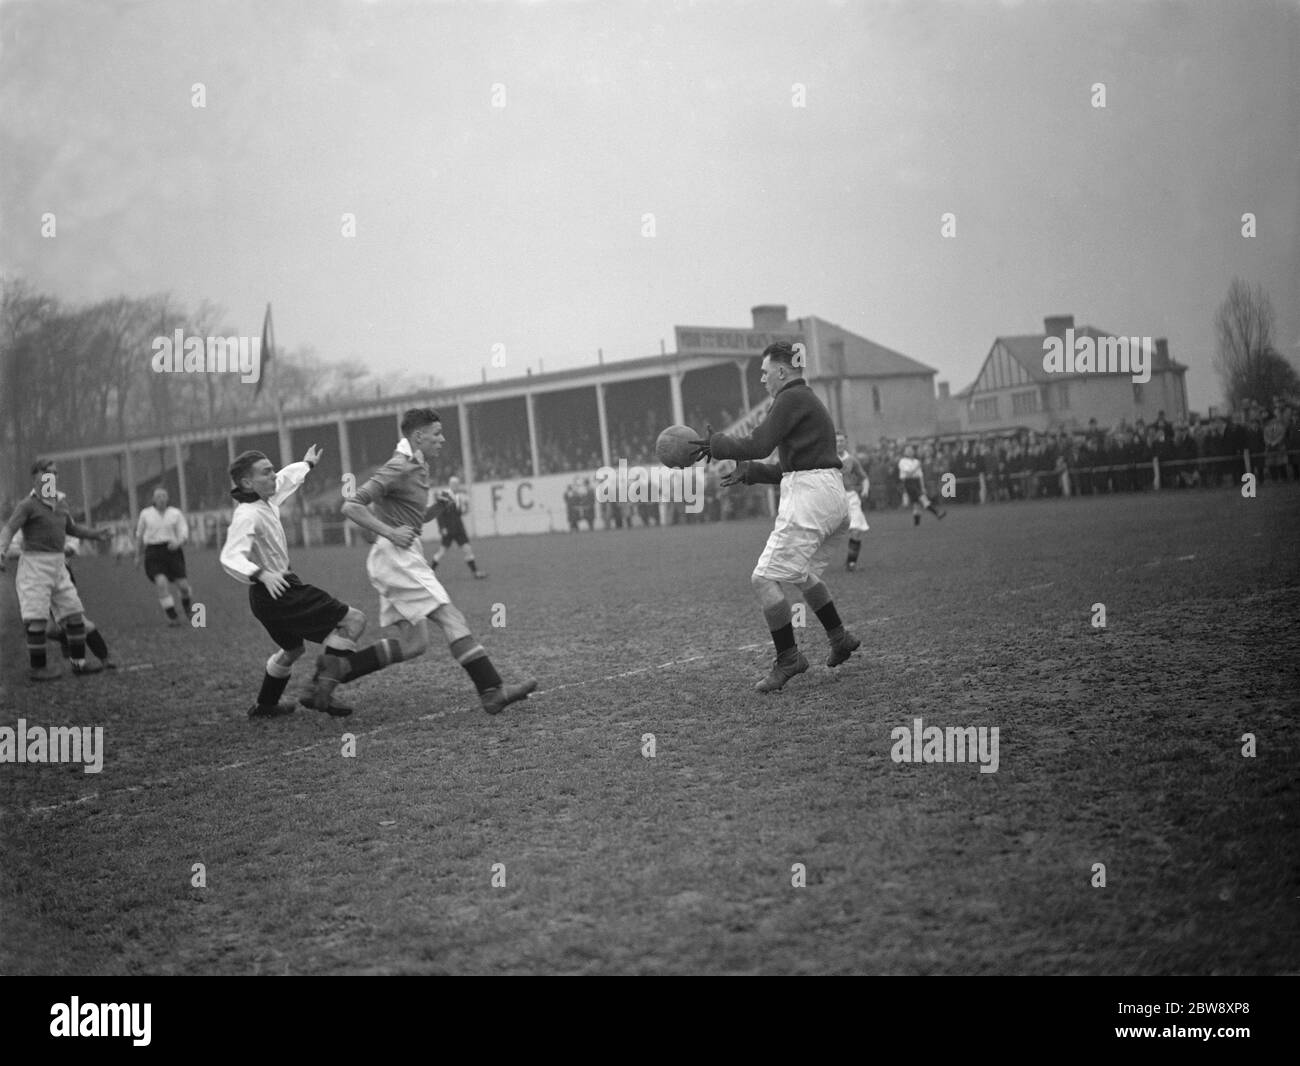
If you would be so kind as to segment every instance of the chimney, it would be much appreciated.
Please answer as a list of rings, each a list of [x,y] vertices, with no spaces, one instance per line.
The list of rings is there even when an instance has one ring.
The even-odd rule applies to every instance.
[[[938,397],[941,401],[945,401],[950,398],[948,382],[938,382]]]
[[[1164,368],[1169,366],[1169,359],[1167,338],[1156,338],[1155,343],[1155,359],[1153,365],[1154,368]]]
[[[1066,330],[1074,328],[1074,315],[1058,315],[1046,317],[1044,321],[1044,333],[1048,336],[1052,336],[1064,340]]]
[[[752,308],[753,328],[757,330],[773,330],[783,328],[787,323],[787,305],[757,305]]]

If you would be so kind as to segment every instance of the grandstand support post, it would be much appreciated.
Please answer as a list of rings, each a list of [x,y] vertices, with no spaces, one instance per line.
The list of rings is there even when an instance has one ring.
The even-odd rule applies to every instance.
[[[136,528],[139,515],[135,470],[131,449],[128,443],[124,450],[125,459],[124,463],[127,493],[128,497],[128,508],[132,531]]]
[[[235,443],[235,438],[233,434],[227,434],[226,438],[228,461],[229,465],[233,465],[236,456]]]
[[[1243,454],[1244,474],[1252,474],[1251,455],[1249,448],[1243,450],[1242,456]]]
[[[982,505],[987,502],[987,482],[985,473],[981,472],[979,475],[979,503]]]
[[[1158,457],[1152,456],[1153,478],[1153,488],[1156,492],[1161,490],[1161,479],[1160,466]]]
[[[611,461],[607,416],[605,399],[604,384],[598,381],[595,385],[597,405],[598,421],[601,445],[602,465],[606,467],[611,467]]]
[[[85,525],[91,525],[93,521],[91,506],[91,498],[89,488],[88,468],[86,456],[82,455],[79,460],[81,486],[85,521]]]
[[[469,405],[462,401],[458,406],[458,421],[464,479],[467,486],[473,484],[475,478],[473,466],[469,412]]]
[[[189,512],[187,480],[184,463],[184,450],[180,440],[176,439],[174,443],[174,452],[177,470],[179,503],[179,509],[184,513]]]
[[[752,407],[749,397],[749,391],[747,377],[747,360],[738,360],[736,363],[739,373],[741,397],[741,412],[748,412]]]
[[[534,396],[532,392],[526,392],[525,397],[527,422],[531,459],[532,476],[535,478],[540,476],[540,466],[537,440]]]
[[[353,473],[350,443],[346,419],[340,416],[337,421],[337,430],[339,443],[341,468],[345,476]],[[346,547],[351,547],[353,543],[353,523],[346,519],[343,523],[344,542]]]
[[[685,425],[685,419],[681,388],[683,373],[674,369],[670,374],[670,392],[674,425]]]

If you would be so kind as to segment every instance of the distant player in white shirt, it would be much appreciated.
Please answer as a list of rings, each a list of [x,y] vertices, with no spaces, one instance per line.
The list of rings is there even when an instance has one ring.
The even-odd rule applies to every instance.
[[[147,578],[156,586],[160,604],[171,625],[178,626],[182,624],[177,614],[169,583],[174,583],[181,592],[183,610],[187,620],[190,616],[192,605],[192,590],[187,578],[183,547],[188,538],[188,528],[185,518],[179,509],[168,506],[168,492],[160,487],[154,491],[152,506],[141,510],[136,531],[136,566],[143,561]]]
[[[921,520],[921,506],[933,513],[938,519],[942,519],[946,513],[937,509],[924,491],[922,464],[916,456],[914,445],[906,445],[904,455],[899,460],[899,476],[903,489],[911,503],[914,525],[919,525]]]
[[[847,571],[855,571],[861,545],[861,534],[870,530],[861,504],[868,497],[870,485],[869,478],[857,459],[848,448],[846,433],[838,432],[836,436],[837,451],[842,465],[842,472],[845,494],[849,509],[850,524],[846,567]]]

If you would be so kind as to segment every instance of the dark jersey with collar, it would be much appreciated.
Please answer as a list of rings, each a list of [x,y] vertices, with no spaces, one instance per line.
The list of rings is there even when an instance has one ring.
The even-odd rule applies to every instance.
[[[777,449],[780,473],[826,469],[841,469],[842,464],[836,450],[836,435],[834,423],[826,407],[802,378],[795,378],[777,393],[765,419],[747,436],[732,437],[716,432],[711,439],[710,449],[714,459],[763,459]],[[752,464],[751,471],[761,464]]]
[[[352,498],[356,502],[369,507],[380,520],[393,527],[411,527],[419,531],[424,525],[430,486],[429,472],[426,463],[397,450],[393,456],[360,487]]]
[[[66,536],[88,536],[91,532],[77,525],[65,500],[57,499],[51,503],[39,498],[33,493],[19,502],[9,521],[12,526],[23,534],[23,552],[34,552],[63,553]]]

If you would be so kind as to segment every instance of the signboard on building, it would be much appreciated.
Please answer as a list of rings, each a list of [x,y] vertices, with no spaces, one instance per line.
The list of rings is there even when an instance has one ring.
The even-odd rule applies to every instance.
[[[769,344],[780,342],[793,343],[806,341],[801,331],[773,331],[745,329],[709,329],[675,326],[676,347],[679,354],[729,354],[741,356],[760,355]]]

